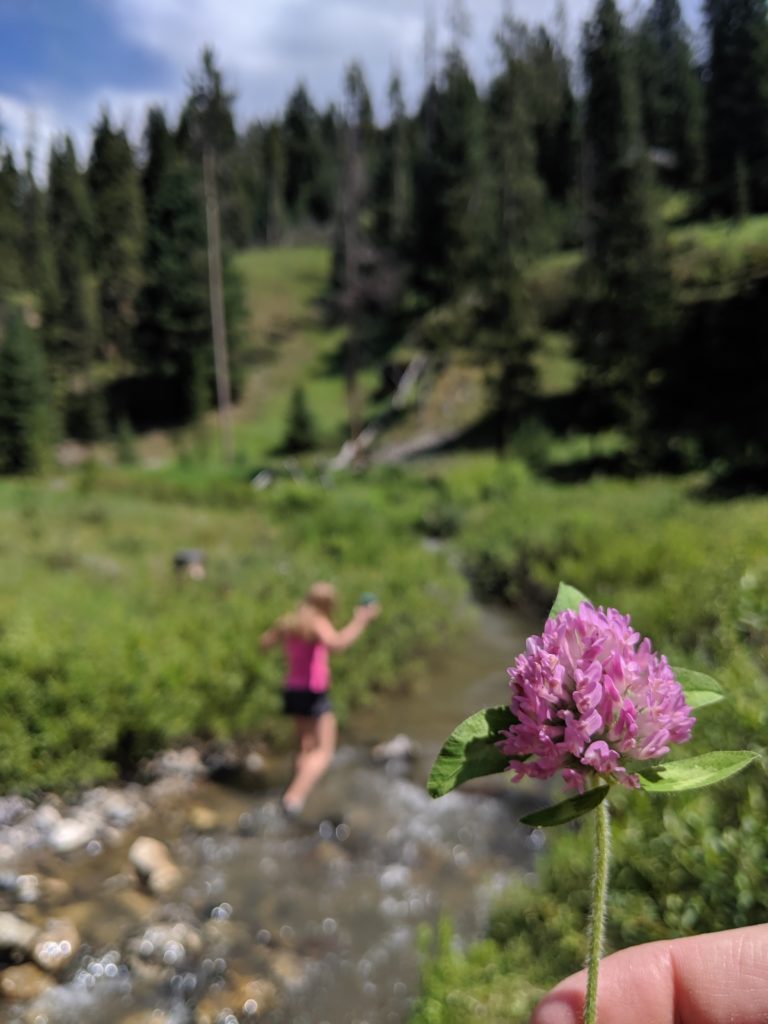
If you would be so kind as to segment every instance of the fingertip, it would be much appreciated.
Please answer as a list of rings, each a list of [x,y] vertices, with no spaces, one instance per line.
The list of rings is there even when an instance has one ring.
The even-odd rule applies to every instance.
[[[581,1024],[584,1007],[584,974],[579,974],[567,979],[555,987],[537,1006],[529,1024]],[[582,979],[581,985],[578,979]]]

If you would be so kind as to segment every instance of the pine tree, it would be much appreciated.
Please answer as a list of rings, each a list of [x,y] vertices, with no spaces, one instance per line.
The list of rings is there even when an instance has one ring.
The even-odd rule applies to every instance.
[[[25,285],[39,297],[42,305],[46,305],[45,297],[53,292],[53,262],[46,215],[46,196],[37,183],[34,172],[34,153],[28,149],[25,155],[25,168],[22,176],[21,195],[22,240],[21,257]]]
[[[293,93],[289,99],[283,119],[282,134],[285,169],[284,187],[286,208],[295,220],[301,221],[310,217],[321,220],[324,212],[322,199],[318,205],[318,185],[317,176],[322,160],[319,118],[305,87],[302,83]]]
[[[20,313],[15,313],[6,325],[4,336],[0,335],[0,473],[27,473],[39,471],[45,464],[50,438],[50,396],[41,346],[37,335],[26,327]]]
[[[0,293],[21,287],[24,282],[22,258],[23,236],[22,205],[22,181],[10,150],[0,151]]]
[[[377,166],[372,185],[374,213],[374,237],[377,243],[396,252],[403,252],[408,240],[412,215],[412,192],[413,160],[411,134],[399,76],[393,75],[389,87],[390,120],[380,139]]]
[[[765,0],[707,0],[705,10],[710,46],[707,80],[708,131],[707,135],[708,191],[712,206],[726,213],[736,212],[737,198],[745,178],[749,204],[756,213],[768,210],[768,5]]]
[[[632,76],[627,37],[614,0],[600,0],[593,20],[586,27],[584,39],[584,66],[586,83],[585,116],[588,180],[588,245],[585,277],[583,282],[584,312],[580,333],[581,350],[595,393],[610,402],[616,416],[636,440],[648,429],[649,385],[653,370],[672,330],[673,314],[671,278],[661,231],[661,224],[653,204],[652,179],[640,137],[637,93]]]
[[[702,87],[694,62],[688,33],[678,0],[654,0],[638,29],[636,50],[642,109],[642,127],[646,143],[654,149],[664,151],[661,156],[666,159],[671,157],[672,165],[668,178],[674,184],[697,188],[702,182],[704,158],[704,108]]]
[[[543,27],[534,33],[522,30],[519,26],[512,40],[508,32],[501,35],[502,46],[508,48],[511,44],[518,63],[525,74],[529,108],[528,113],[536,146],[536,169],[552,200],[563,204],[568,198],[578,178],[578,111],[570,80],[570,67],[568,59],[562,48]]]
[[[210,322],[205,221],[196,169],[179,153],[161,110],[154,109],[149,112],[145,140],[147,159],[143,176],[147,221],[144,267],[144,286],[140,295],[137,350],[141,363],[151,374],[174,384],[184,417],[192,415],[195,399],[197,366],[202,354],[210,366]],[[157,409],[157,415],[168,411]]]
[[[511,430],[520,423],[530,405],[534,378],[532,359],[536,330],[533,307],[524,272],[536,250],[547,188],[537,172],[537,149],[534,131],[532,93],[536,84],[528,58],[527,48],[530,38],[526,27],[507,19],[498,38],[504,70],[491,83],[488,100],[491,164],[494,169],[492,193],[494,208],[494,229],[488,251],[483,287],[483,303],[472,351],[486,368],[495,423],[497,452],[503,453]]]
[[[284,453],[295,454],[312,450],[317,447],[317,433],[315,423],[307,403],[305,390],[300,386],[295,388],[292,394],[288,412],[285,437],[281,449]]]
[[[265,237],[268,244],[277,244],[282,238],[285,227],[285,160],[281,125],[277,122],[272,122],[267,126],[264,149],[265,195],[266,207],[264,216],[265,220]]]
[[[476,281],[481,272],[489,228],[484,111],[473,80],[460,50],[454,46],[448,53],[439,79],[429,84],[417,120],[417,136],[414,176],[414,233],[412,257],[415,284],[429,304],[444,302],[452,296],[457,288]]]
[[[51,149],[48,180],[47,223],[51,249],[52,271],[48,293],[43,295],[43,318],[46,347],[53,369],[60,377],[89,368],[94,357],[96,346],[96,306],[90,256],[92,235],[92,221],[85,181],[78,167],[71,138],[67,137],[61,142],[55,143]]]
[[[113,353],[126,359],[131,353],[133,332],[137,321],[137,302],[142,282],[142,261],[145,228],[143,200],[138,173],[132,151],[124,132],[111,127],[108,117],[105,113],[96,128],[88,174],[93,218],[93,259],[97,274],[101,331],[104,345]]]

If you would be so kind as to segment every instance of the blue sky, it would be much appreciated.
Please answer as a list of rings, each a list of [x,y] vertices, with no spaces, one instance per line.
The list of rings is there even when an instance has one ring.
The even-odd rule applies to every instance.
[[[344,67],[355,57],[363,62],[376,101],[381,105],[392,68],[401,70],[408,95],[415,96],[421,87],[425,17],[429,16],[438,27],[438,46],[448,38],[448,13],[456,0],[0,0],[0,123],[3,140],[20,152],[31,138],[44,153],[52,136],[67,131],[74,136],[82,157],[86,155],[91,128],[104,108],[138,140],[149,103],[162,103],[172,116],[178,112],[188,76],[205,45],[213,45],[230,85],[237,92],[237,112],[240,123],[279,112],[294,85],[303,79],[319,106],[339,96]],[[481,79],[493,63],[493,30],[503,11],[556,28],[556,0],[466,0],[472,30],[467,45],[471,64]],[[594,0],[567,0],[567,34],[574,41],[583,18],[589,14]],[[698,0],[684,0],[684,8],[692,21],[699,6]],[[626,0],[626,10],[638,7],[636,0]]]

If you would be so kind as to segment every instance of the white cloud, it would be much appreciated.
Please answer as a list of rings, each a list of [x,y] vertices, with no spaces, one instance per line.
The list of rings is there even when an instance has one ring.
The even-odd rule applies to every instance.
[[[36,101],[0,96],[0,123],[5,125],[4,137],[21,154],[34,124],[39,150],[46,153],[51,136],[67,131],[74,136],[81,159],[88,153],[92,127],[105,105],[118,123],[125,123],[134,142],[140,139],[147,106],[160,103],[175,117],[183,100],[189,74],[198,64],[203,46],[213,45],[229,86],[238,94],[237,109],[240,122],[279,114],[296,84],[303,79],[319,107],[340,99],[345,66],[355,59],[363,64],[378,112],[384,113],[388,79],[394,67],[402,74],[406,94],[413,104],[422,90],[424,75],[424,29],[429,11],[437,28],[437,50],[443,49],[449,40],[448,13],[453,0],[108,0],[120,33],[127,41],[160,58],[168,66],[168,89],[148,90],[140,80],[133,89],[116,89],[108,86],[74,98],[70,89],[49,87]],[[465,0],[472,32],[465,49],[474,72],[481,82],[487,78],[494,61],[493,36],[504,11],[559,32],[556,14],[558,0]],[[583,21],[592,11],[595,0],[567,0],[568,41],[575,48]],[[625,0],[624,9],[636,8],[637,0]],[[689,13],[695,0],[685,0]]]
[[[180,81],[196,66],[203,46],[211,44],[239,97],[238,108],[243,119],[277,114],[298,81],[303,79],[320,106],[340,97],[344,67],[355,58],[362,62],[379,106],[386,95],[386,84],[394,66],[402,73],[410,97],[418,95],[423,79],[425,13],[431,9],[438,28],[438,48],[447,42],[448,0],[301,0],[110,0],[123,33],[134,43],[167,59]],[[467,52],[478,77],[484,77],[493,59],[493,35],[504,10],[511,9],[514,16],[554,25],[557,0],[521,0],[511,4],[501,0],[475,0],[467,4],[472,30]],[[588,13],[594,0],[568,0],[569,20],[575,24]]]
[[[9,95],[0,93],[0,141],[11,148],[17,161],[21,165],[26,149],[31,147],[37,158],[37,172],[41,172],[40,155],[48,152],[51,141],[56,135],[60,122],[55,111],[44,103],[36,104],[23,101]]]

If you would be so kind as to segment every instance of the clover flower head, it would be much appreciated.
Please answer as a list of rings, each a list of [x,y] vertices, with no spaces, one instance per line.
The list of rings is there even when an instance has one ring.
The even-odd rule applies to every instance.
[[[509,673],[512,693],[510,707],[517,722],[505,731],[498,747],[510,757],[509,767],[515,774],[515,782],[524,777],[547,779],[559,771],[567,784],[583,792],[587,778],[597,776],[637,789],[639,780],[627,763],[658,758],[669,752],[670,744],[688,742],[695,722],[681,687],[665,657],[654,652],[650,642],[632,629],[629,617],[613,609],[596,608],[586,601],[576,611],[566,610],[547,622],[542,635],[530,637]]]

